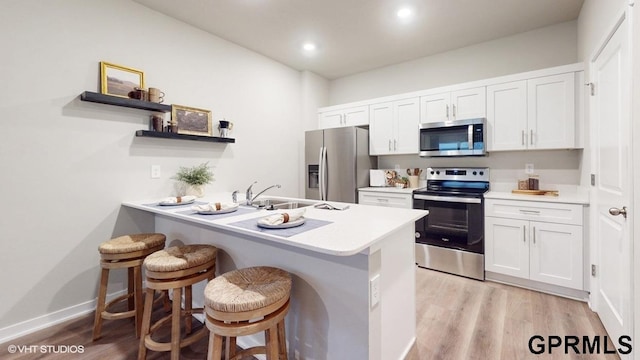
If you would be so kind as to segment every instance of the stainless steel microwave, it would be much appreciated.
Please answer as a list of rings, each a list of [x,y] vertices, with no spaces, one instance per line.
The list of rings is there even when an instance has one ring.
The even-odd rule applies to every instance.
[[[486,155],[486,118],[477,118],[479,119],[458,120],[433,123],[420,124],[420,150],[419,155],[425,157],[456,156],[481,156]]]

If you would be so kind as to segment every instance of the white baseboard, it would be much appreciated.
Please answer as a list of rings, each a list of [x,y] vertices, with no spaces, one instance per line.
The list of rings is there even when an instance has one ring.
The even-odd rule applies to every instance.
[[[4,343],[12,340],[60,323],[82,316],[94,311],[96,306],[96,299],[69,307],[28,320],[0,329],[0,343]],[[107,302],[121,295],[125,294],[126,290],[122,290],[115,293],[107,295]]]

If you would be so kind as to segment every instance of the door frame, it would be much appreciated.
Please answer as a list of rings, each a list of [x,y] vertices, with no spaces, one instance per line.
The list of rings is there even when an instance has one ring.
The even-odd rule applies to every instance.
[[[630,99],[628,111],[630,112],[631,129],[630,138],[640,139],[640,101],[632,101],[640,95],[640,64],[634,63],[634,59],[640,59],[640,37],[633,37],[634,30],[637,26],[636,21],[640,24],[640,12],[633,11],[634,0],[629,0],[616,15],[605,36],[598,42],[599,46],[592,52],[585,65],[589,68],[588,78],[591,82],[592,63],[600,54],[623,21],[627,21],[627,45],[629,49],[629,70],[631,77],[627,84]],[[632,288],[630,292],[631,310],[630,318],[632,322],[630,330],[632,340],[635,339],[635,334],[640,334],[640,303],[633,299],[640,299],[640,238],[635,245],[634,229],[640,229],[640,212],[634,212],[640,205],[640,191],[633,191],[637,189],[640,190],[640,167],[631,167],[631,176],[633,180],[630,184],[630,205],[631,221],[628,221],[630,242],[630,284]],[[590,210],[589,247],[591,251],[589,258],[592,264],[598,264],[598,259],[593,250],[597,249],[596,208],[591,205]],[[588,107],[590,135],[589,139],[590,147],[589,160],[592,171],[596,169],[596,155],[593,138],[594,118],[590,104],[591,98],[587,92],[586,97],[590,100],[585,103]],[[593,310],[598,309],[599,304],[596,295],[599,291],[599,277],[590,277],[589,286],[590,293],[589,304]],[[629,151],[628,165],[633,164],[633,159],[640,159],[640,141],[630,141],[631,147]],[[590,199],[596,199],[596,191],[593,185],[590,189]],[[634,16],[638,18],[634,22]],[[637,42],[637,46],[632,46]]]

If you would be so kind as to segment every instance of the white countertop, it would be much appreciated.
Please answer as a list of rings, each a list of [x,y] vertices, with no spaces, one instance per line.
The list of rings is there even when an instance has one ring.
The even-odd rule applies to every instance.
[[[494,191],[492,190],[484,194],[485,199],[499,199],[514,200],[527,201],[546,202],[561,203],[574,204],[589,205],[589,198],[588,193],[576,192],[565,192],[559,191],[559,196],[541,195],[532,195],[516,194],[505,191]]]
[[[348,209],[342,211],[318,209],[312,207],[306,207],[305,218],[329,221],[333,223],[289,237],[283,237],[233,226],[228,224],[242,220],[265,217],[274,214],[274,211],[262,210],[257,210],[253,213],[247,213],[236,216],[230,216],[216,219],[216,215],[211,215],[211,219],[203,219],[198,217],[177,213],[191,208],[185,206],[175,207],[171,206],[161,207],[144,206],[144,204],[158,203],[159,199],[127,201],[121,203],[125,206],[214,228],[254,237],[330,255],[347,256],[356,254],[368,248],[392,232],[415,221],[429,213],[423,210],[403,209],[350,204]],[[214,199],[205,197],[196,201],[216,202],[227,201],[226,199]],[[268,196],[268,198],[292,200],[303,200]],[[343,206],[348,204],[335,202],[329,202],[335,205]]]
[[[406,188],[386,187],[367,187],[363,188],[360,188],[357,190],[362,191],[380,192],[389,193],[397,193],[408,194],[412,194],[414,190],[418,189],[416,188]]]

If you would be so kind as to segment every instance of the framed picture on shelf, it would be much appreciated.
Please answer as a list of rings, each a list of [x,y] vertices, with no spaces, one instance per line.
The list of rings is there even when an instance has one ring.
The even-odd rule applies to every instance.
[[[186,134],[206,136],[212,136],[212,112],[208,110],[178,105],[173,104],[172,107],[172,120],[177,126],[179,134]]]
[[[143,71],[131,68],[102,61],[100,65],[101,93],[103,94],[121,97],[128,98],[128,94],[136,88],[144,89],[144,75]]]

